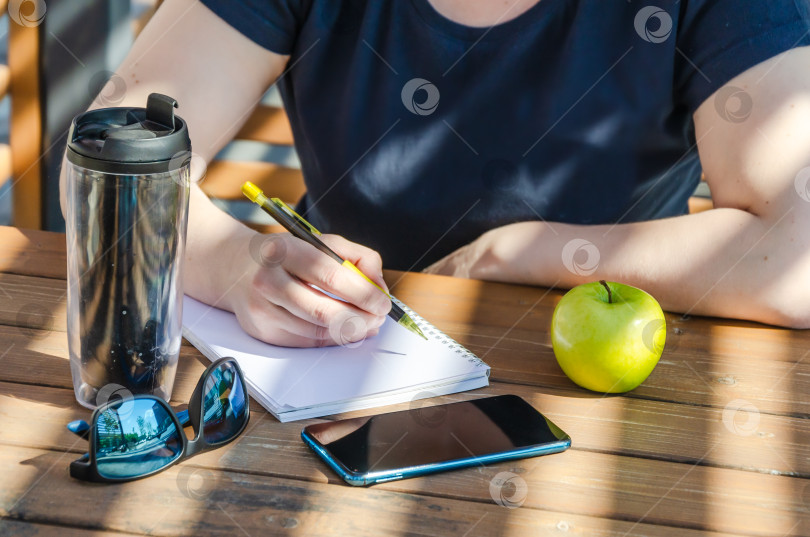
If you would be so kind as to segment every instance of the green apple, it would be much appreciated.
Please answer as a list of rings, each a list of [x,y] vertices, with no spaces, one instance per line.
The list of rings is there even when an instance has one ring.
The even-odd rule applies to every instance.
[[[552,315],[551,337],[554,353],[561,368],[570,379],[581,387],[598,392],[622,393],[636,388],[649,376],[658,362],[664,347],[666,335],[665,317],[659,304],[651,295],[635,287],[603,280],[577,286],[563,296]]]

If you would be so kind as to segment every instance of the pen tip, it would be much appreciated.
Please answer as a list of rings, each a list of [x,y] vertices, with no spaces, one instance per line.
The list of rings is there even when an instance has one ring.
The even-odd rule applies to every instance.
[[[404,316],[400,319],[399,323],[412,332],[427,341],[428,339],[419,327],[413,320],[406,316]]]

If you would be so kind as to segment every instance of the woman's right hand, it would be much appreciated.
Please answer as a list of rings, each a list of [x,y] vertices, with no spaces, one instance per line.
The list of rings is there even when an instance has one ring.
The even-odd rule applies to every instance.
[[[391,308],[390,299],[382,292],[360,276],[310,245],[286,233],[265,235],[255,234],[240,249],[244,253],[234,258],[231,273],[237,279],[224,301],[235,314],[244,330],[256,338],[275,345],[298,347],[314,347],[351,344],[377,334]],[[321,235],[321,239],[340,256],[352,262],[382,288],[388,290],[382,276],[382,260],[377,252],[336,235]],[[344,300],[339,300],[328,296],[314,286]]]

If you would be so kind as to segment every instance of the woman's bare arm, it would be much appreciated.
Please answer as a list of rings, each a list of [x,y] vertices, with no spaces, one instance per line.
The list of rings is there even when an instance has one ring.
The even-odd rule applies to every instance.
[[[278,263],[259,263],[249,252],[250,242],[257,234],[212,204],[196,184],[191,191],[187,249],[184,276],[186,293],[207,303],[236,312],[242,326],[255,337],[280,345],[301,346],[325,345],[375,334],[390,306],[388,299],[370,284],[315,249],[286,235],[265,242],[265,258],[284,254]],[[164,93],[178,100],[178,113],[188,124],[193,151],[208,163],[242,126],[268,87],[284,72],[288,58],[256,45],[196,0],[167,0],[141,33],[126,58],[92,106],[144,106],[150,92]],[[325,236],[332,247],[382,285],[381,260],[375,252],[336,236]],[[329,298],[304,283],[309,282],[346,299],[348,304]],[[203,169],[192,169],[192,181],[199,180]],[[60,185],[64,213],[64,184]]]

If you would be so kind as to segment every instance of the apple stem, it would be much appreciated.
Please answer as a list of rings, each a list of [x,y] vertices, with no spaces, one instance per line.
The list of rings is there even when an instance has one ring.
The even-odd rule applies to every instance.
[[[608,294],[608,303],[612,303],[612,293],[610,288],[605,280],[600,280],[599,283],[603,285],[606,289]]]

